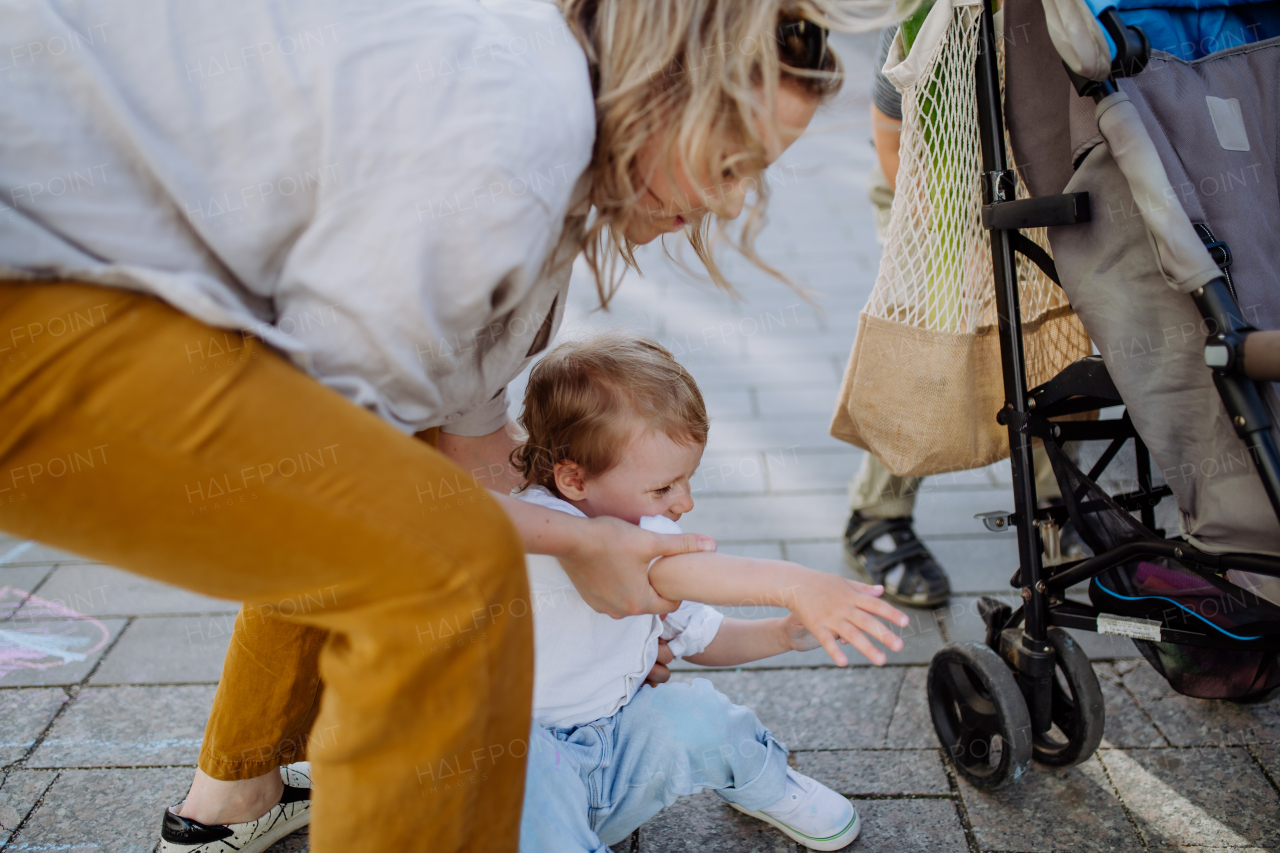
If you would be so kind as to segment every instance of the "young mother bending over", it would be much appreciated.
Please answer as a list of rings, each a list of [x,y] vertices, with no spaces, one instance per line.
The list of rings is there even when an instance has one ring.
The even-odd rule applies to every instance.
[[[243,601],[189,796],[167,816],[164,850],[259,849],[310,817],[306,777],[277,769],[308,751],[315,775],[313,851],[513,850],[518,842],[533,659],[523,551],[555,555],[590,605],[615,616],[673,610],[645,579],[651,559],[714,545],[694,535],[663,537],[611,518],[582,519],[511,499],[506,386],[553,338],[564,312],[571,262],[581,252],[606,301],[634,247],[682,230],[719,282],[707,248],[712,219],[735,219],[764,169],[804,130],[820,101],[838,86],[838,69],[819,26],[856,22],[832,0],[452,0],[402,5],[337,2],[129,6],[44,0],[10,21],[5,36],[25,59],[0,93],[0,179],[7,192],[0,263],[0,469],[31,471],[78,448],[106,446],[110,465],[0,486],[0,528],[205,594]],[[457,770],[453,785],[423,782],[443,765]],[[755,205],[745,231],[747,252],[761,212]]]

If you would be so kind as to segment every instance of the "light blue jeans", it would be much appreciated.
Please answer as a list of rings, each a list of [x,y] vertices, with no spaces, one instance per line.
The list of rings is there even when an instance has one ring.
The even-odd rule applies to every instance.
[[[573,728],[532,728],[520,841],[520,853],[603,853],[677,798],[711,787],[722,798],[754,811],[780,800],[785,793],[787,747],[774,738],[750,709],[733,704],[705,679],[695,679],[692,684],[674,683],[642,687],[634,699],[612,716]]]

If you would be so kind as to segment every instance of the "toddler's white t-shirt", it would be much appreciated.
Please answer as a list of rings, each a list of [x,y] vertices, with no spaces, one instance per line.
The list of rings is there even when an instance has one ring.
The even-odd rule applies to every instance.
[[[543,727],[565,727],[583,724],[612,715],[629,702],[642,686],[657,657],[659,638],[667,640],[672,653],[679,657],[698,654],[713,640],[724,618],[721,613],[703,604],[687,601],[664,619],[654,614],[615,619],[592,609],[582,598],[554,556],[527,555],[535,636],[534,721]],[[532,486],[514,496],[522,500],[581,517],[586,515],[542,486]],[[640,527],[659,533],[682,533],[677,523],[665,517],[643,517]]]

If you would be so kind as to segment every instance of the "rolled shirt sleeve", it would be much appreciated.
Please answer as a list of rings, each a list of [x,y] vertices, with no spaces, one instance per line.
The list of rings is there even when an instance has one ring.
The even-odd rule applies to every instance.
[[[508,410],[508,396],[506,387],[488,402],[452,421],[447,419],[441,428],[442,432],[462,436],[485,436],[495,432],[504,427],[509,419]]]
[[[723,614],[711,607],[695,602],[686,601],[675,611],[667,615],[664,621],[661,638],[668,641],[669,648],[675,657],[685,657],[702,653],[714,639],[724,619]]]

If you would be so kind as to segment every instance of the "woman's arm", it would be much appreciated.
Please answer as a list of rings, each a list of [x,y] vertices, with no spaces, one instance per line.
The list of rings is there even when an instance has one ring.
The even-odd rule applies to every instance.
[[[883,587],[874,587],[784,561],[747,558],[718,554],[689,553],[660,559],[649,571],[649,580],[656,592],[667,599],[688,599],[704,603],[732,606],[766,605],[786,607],[819,642],[839,667],[849,662],[839,647],[840,640],[857,648],[871,663],[882,665],[887,657],[869,640],[869,635],[891,650],[900,650],[903,642],[880,619],[905,627],[909,617],[879,598]]]
[[[509,419],[503,427],[488,435],[478,436],[457,435],[441,431],[437,440],[437,449],[465,470],[483,487],[504,494],[523,484],[523,478],[510,462],[510,455],[520,442],[518,425]]]
[[[615,518],[584,519],[509,497],[510,487],[520,484],[509,458],[519,432],[511,421],[502,429],[485,436],[462,436],[443,433],[439,436],[439,450],[469,472],[493,493],[517,529],[528,553],[556,556],[583,598],[593,608],[616,618],[647,613],[666,613],[675,609],[679,603],[658,596],[648,582],[647,569],[654,558],[700,551],[715,551],[715,539],[690,533],[666,536],[649,532]]]
[[[608,517],[585,519],[542,507],[504,495],[492,493],[507,512],[520,534],[529,553],[556,556],[578,591],[592,608],[616,618],[647,613],[666,613],[678,608],[679,601],[666,599],[656,594],[648,579],[648,566],[655,558],[715,550],[715,539],[697,534],[663,535],[649,532],[619,519]]]

